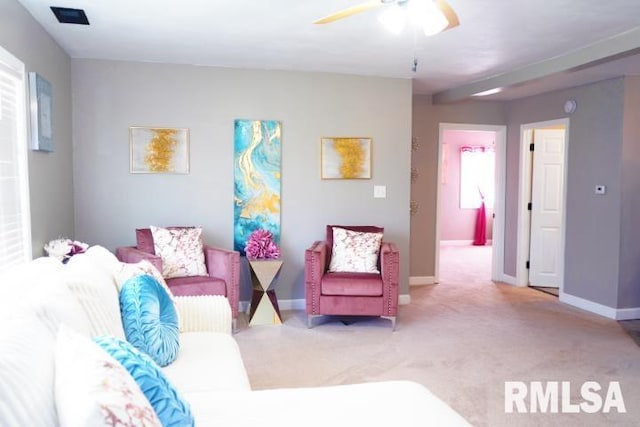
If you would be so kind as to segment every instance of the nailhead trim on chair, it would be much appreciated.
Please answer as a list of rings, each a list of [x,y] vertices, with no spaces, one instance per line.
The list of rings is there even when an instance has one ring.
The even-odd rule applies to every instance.
[[[315,284],[317,272],[315,267],[317,261],[318,263],[317,256],[317,252],[313,251],[311,257],[312,257],[311,270],[312,283],[311,287],[312,293],[312,314],[316,314],[318,310],[315,303],[316,299],[316,286],[313,285],[314,282]],[[318,242],[313,246],[313,250],[314,249],[318,246]]]
[[[391,293],[391,284],[392,270],[398,268],[399,259],[398,252],[395,251],[388,254],[387,256],[391,257],[390,265],[394,268],[386,269],[385,272],[386,280],[384,280],[387,286],[387,294],[390,295]],[[387,315],[390,316],[391,314],[392,299],[388,297],[387,302]]]
[[[321,245],[325,243],[321,241],[317,241],[307,250],[307,254],[309,257],[309,262],[311,266],[310,273],[310,282],[305,282],[309,284],[311,289],[311,313],[307,314],[318,314],[319,308],[316,303],[316,297],[318,290],[315,284],[320,279],[321,275],[319,273],[324,270],[319,271],[315,265],[321,263],[316,249]],[[324,266],[320,266],[321,270]]]

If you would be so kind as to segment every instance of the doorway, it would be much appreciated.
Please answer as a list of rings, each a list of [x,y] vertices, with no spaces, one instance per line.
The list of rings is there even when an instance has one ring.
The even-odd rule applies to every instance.
[[[566,164],[568,141],[569,119],[528,124],[521,127],[520,181],[519,186],[520,196],[518,212],[518,252],[516,273],[518,285],[531,287],[558,296],[562,292],[564,272],[564,257],[566,181]]]
[[[440,283],[441,252],[441,242],[446,242],[446,251],[456,250],[456,246],[460,245],[461,255],[470,253],[474,237],[474,230],[478,214],[478,208],[459,207],[465,202],[460,200],[460,172],[459,161],[461,154],[461,146],[472,147],[482,147],[491,145],[494,151],[494,178],[492,184],[493,202],[486,205],[487,213],[487,230],[491,235],[490,244],[485,247],[477,247],[479,251],[486,250],[481,256],[471,255],[474,260],[486,259],[490,266],[486,271],[490,271],[490,277],[485,278],[495,281],[502,281],[504,258],[503,244],[504,228],[504,187],[506,140],[506,126],[441,123],[439,135],[437,197],[435,256],[435,282]]]

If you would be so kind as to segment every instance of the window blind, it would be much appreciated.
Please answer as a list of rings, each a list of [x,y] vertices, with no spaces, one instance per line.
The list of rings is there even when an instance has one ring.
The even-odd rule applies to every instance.
[[[12,266],[31,259],[31,242],[28,188],[26,126],[26,98],[24,65],[7,51],[0,47],[0,272]]]

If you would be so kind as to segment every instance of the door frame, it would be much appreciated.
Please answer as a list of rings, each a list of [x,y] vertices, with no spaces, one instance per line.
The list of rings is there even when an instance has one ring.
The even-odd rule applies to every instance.
[[[562,201],[563,208],[561,224],[562,230],[561,235],[560,262],[559,270],[560,274],[559,293],[563,295],[564,283],[564,271],[566,227],[566,210],[568,149],[570,137],[570,118],[562,118],[546,121],[523,124],[520,128],[520,158],[518,195],[517,222],[518,226],[516,268],[516,286],[527,287],[529,283],[529,275],[526,266],[529,254],[531,226],[530,225],[530,216],[527,206],[531,199],[532,181],[532,172],[531,168],[532,156],[529,146],[533,141],[533,130],[562,125],[565,131],[564,148],[564,163]]]
[[[439,132],[437,156],[436,196],[435,253],[434,282],[439,283],[440,236],[441,196],[442,155],[445,131],[453,130],[464,131],[480,131],[495,132],[496,136],[495,145],[495,177],[494,210],[492,244],[492,264],[491,281],[505,281],[504,266],[505,188],[506,166],[506,139],[507,127],[503,125],[495,125],[452,123],[440,122],[439,127]]]

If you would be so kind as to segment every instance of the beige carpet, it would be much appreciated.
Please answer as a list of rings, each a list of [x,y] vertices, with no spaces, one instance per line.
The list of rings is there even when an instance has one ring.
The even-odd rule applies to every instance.
[[[411,305],[401,306],[396,331],[391,331],[389,322],[381,319],[360,319],[347,325],[334,318],[307,330],[305,312],[283,312],[283,326],[260,326],[248,328],[242,318],[236,336],[254,389],[318,386],[397,379],[409,379],[422,383],[476,426],[640,426],[640,349],[616,322],[559,303],[557,298],[534,290],[493,283],[489,280],[490,253],[487,248],[467,247],[443,247],[441,254],[441,284],[411,288]],[[547,414],[504,414],[504,381],[571,381],[571,402],[580,402],[579,388],[584,381],[597,381],[606,388],[610,381],[619,381],[627,410],[627,414]]]

